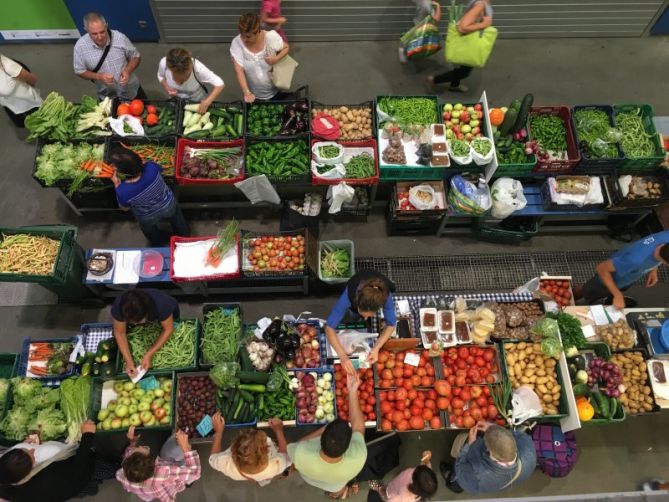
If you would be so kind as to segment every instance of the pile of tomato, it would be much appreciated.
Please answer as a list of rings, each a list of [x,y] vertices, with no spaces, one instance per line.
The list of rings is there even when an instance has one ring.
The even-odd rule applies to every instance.
[[[381,431],[388,432],[394,430],[401,431],[431,429],[439,429],[444,427],[437,406],[438,395],[434,389],[426,390],[406,389],[402,387],[394,390],[383,390],[379,392],[381,420]]]
[[[145,106],[143,101],[139,99],[135,99],[127,103],[121,103],[117,106],[116,115],[118,117],[122,115],[131,115],[138,118],[142,124],[145,119],[147,126],[153,126],[157,125],[159,121],[158,110],[154,105],[147,105]]]
[[[448,411],[450,426],[456,428],[471,428],[480,420],[494,421],[503,427],[506,423],[498,412],[490,393],[490,389],[486,386],[473,385],[469,386],[453,386],[445,380],[436,380],[435,385],[435,391],[437,395],[437,409]]]
[[[249,241],[246,258],[250,266],[250,270],[257,272],[275,272],[303,270],[305,262],[305,244],[304,237],[300,235],[296,236],[274,236],[269,235],[255,238]],[[249,270],[249,266],[244,269]]]
[[[360,380],[360,385],[358,390],[359,402],[365,421],[376,421],[376,413],[375,406],[376,402],[373,383],[373,370],[370,368],[366,369],[357,369]],[[338,417],[344,420],[349,420],[349,403],[347,383],[347,374],[338,362],[335,366],[335,384],[336,406]]]
[[[452,347],[445,350],[442,354],[442,367],[443,375],[450,385],[463,386],[469,384],[481,384],[494,383],[498,381],[499,371],[499,364],[497,351],[493,347],[473,346],[462,346],[456,347]]]
[[[377,387],[382,389],[399,388],[403,388],[406,390],[411,390],[418,387],[432,387],[435,380],[435,369],[432,361],[427,351],[421,351],[411,350],[394,352],[383,350],[379,354],[378,361],[375,366],[377,380]],[[414,353],[420,356],[417,366],[404,363],[407,353]]]
[[[550,280],[546,279],[540,281],[539,289],[553,298],[558,305],[563,306],[569,306],[572,302],[572,294],[570,282],[567,280]]]

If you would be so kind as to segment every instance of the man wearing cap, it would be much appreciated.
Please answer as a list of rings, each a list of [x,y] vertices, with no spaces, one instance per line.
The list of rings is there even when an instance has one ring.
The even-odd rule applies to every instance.
[[[524,433],[509,430],[497,425],[480,420],[468,433],[466,441],[455,458],[454,467],[445,462],[440,463],[440,470],[446,481],[447,486],[452,492],[483,493],[496,492],[521,483],[530,477],[536,466],[536,454],[531,437]],[[476,437],[482,432],[483,437]]]

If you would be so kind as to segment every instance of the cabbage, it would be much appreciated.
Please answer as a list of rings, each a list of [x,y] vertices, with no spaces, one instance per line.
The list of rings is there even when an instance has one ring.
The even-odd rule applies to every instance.
[[[42,387],[39,381],[28,378],[16,377],[12,379],[12,383],[14,391],[14,400],[17,402],[21,402],[29,400],[38,392],[42,389]]]
[[[559,328],[557,320],[551,318],[545,317],[533,325],[531,329],[532,333],[545,337],[549,336],[553,336],[557,337],[559,332]]]
[[[43,441],[53,440],[62,437],[66,430],[67,426],[65,416],[61,410],[53,408],[46,408],[39,411],[35,417],[30,422],[28,426],[29,430],[39,431],[40,439]]]
[[[15,406],[7,414],[0,425],[0,429],[7,439],[22,441],[27,435],[28,430],[27,426],[32,414],[28,409]]]
[[[57,388],[40,387],[34,396],[28,403],[25,403],[26,408],[33,408],[34,410],[38,410],[54,406],[60,401],[60,390]]]

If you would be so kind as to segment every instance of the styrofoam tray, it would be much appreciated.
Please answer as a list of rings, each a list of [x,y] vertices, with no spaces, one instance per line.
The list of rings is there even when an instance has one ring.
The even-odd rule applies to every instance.
[[[216,241],[216,239],[205,240],[192,242],[177,242],[175,246],[173,267],[174,271],[174,277],[179,278],[183,278],[202,277],[211,275],[234,274],[239,272],[238,246],[233,246],[225,255],[218,266],[215,268],[205,264],[208,252],[210,248]]]
[[[418,156],[415,154],[418,147],[414,141],[408,141],[402,138],[402,143],[404,147],[406,160],[406,164],[388,164],[382,161],[382,153],[389,144],[389,139],[382,137],[382,130],[379,130],[378,139],[379,137],[379,164],[387,166],[400,166],[402,165],[418,167],[431,167],[419,164],[418,163]]]

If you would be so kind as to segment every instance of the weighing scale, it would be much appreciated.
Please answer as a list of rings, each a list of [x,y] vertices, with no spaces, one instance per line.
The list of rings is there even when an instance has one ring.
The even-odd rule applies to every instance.
[[[650,356],[660,359],[669,359],[669,349],[662,344],[660,339],[663,325],[666,321],[669,321],[669,309],[655,309],[648,311],[638,311],[627,313],[627,320],[629,324],[636,328],[637,332],[646,339],[645,341],[650,351]]]

